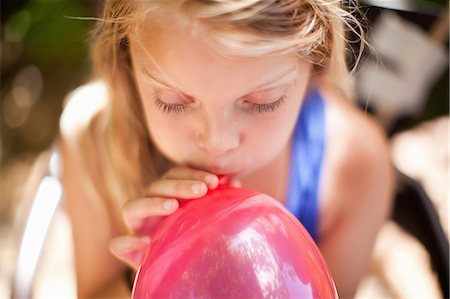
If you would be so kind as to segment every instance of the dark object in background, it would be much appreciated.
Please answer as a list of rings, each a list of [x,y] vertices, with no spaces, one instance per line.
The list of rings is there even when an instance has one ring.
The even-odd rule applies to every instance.
[[[362,109],[376,116],[384,125],[389,136],[415,126],[424,121],[448,114],[449,108],[449,102],[448,65],[443,64],[448,56],[449,41],[448,37],[449,23],[448,0],[404,0],[400,1],[360,0],[360,15],[356,15],[365,26],[369,45],[374,48],[373,52],[367,46],[361,62],[355,68],[358,103]],[[348,57],[350,67],[355,65],[355,57]],[[350,40],[358,40],[358,36],[351,34]],[[358,45],[354,44],[353,52],[358,53]],[[396,39],[395,34],[400,35]]]
[[[442,293],[445,298],[449,298],[449,273],[448,269],[449,261],[449,243],[439,221],[439,217],[431,201],[419,183],[402,173],[398,171],[397,174],[398,187],[392,216],[393,220],[416,238],[424,245],[430,256],[432,267],[436,272]]]

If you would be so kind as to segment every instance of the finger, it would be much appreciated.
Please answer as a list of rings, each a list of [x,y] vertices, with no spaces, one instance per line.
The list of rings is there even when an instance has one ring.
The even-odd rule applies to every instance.
[[[150,238],[146,237],[123,236],[113,239],[110,243],[110,251],[120,260],[127,264],[135,270],[140,266],[143,261],[143,258],[148,247],[150,243]]]
[[[154,216],[163,216],[171,214],[177,210],[179,206],[178,200],[171,198],[167,198],[153,197],[151,198],[142,198],[127,202],[124,207],[123,212],[125,221],[131,230],[135,232],[141,231],[145,223],[146,228],[147,227],[154,225],[160,220],[160,217],[151,217]],[[153,222],[148,218],[155,218]]]
[[[159,197],[166,197],[183,199],[198,198],[203,196],[207,193],[208,189],[207,185],[204,182],[192,180],[185,180],[165,179],[153,181],[150,185],[148,189],[148,194]]]
[[[209,189],[215,189],[219,183],[219,179],[217,175],[204,171],[190,168],[186,167],[174,167],[164,174],[162,177],[163,178],[179,180],[196,180],[204,182],[207,185]]]

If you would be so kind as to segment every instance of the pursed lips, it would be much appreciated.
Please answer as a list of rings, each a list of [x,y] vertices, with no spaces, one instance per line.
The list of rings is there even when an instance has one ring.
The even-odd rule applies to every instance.
[[[212,161],[214,162],[206,163],[188,163],[188,166],[192,167],[196,169],[204,170],[215,174],[218,175],[233,175],[239,172],[236,168],[234,168],[230,167],[230,164],[222,162]]]

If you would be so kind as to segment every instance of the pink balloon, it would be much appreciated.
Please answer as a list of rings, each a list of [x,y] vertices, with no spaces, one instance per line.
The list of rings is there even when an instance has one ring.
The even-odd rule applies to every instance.
[[[324,260],[314,242],[300,222],[277,201],[266,195],[243,189],[220,186],[202,198],[182,202],[178,211],[161,222],[152,237],[152,241],[136,276],[133,289],[133,298],[324,298],[337,298],[337,292]]]

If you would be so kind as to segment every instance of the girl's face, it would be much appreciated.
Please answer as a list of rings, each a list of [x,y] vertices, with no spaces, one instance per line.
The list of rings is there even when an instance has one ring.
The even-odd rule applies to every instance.
[[[148,127],[152,140],[160,151],[174,163],[208,171],[216,174],[241,175],[251,172],[271,162],[288,146],[308,83],[310,72],[310,64],[301,61],[293,55],[231,58],[220,54],[206,43],[199,34],[193,34],[188,26],[169,22],[157,28],[153,25],[152,30],[141,30],[139,39],[130,39],[133,69],[138,90],[140,94]]]

